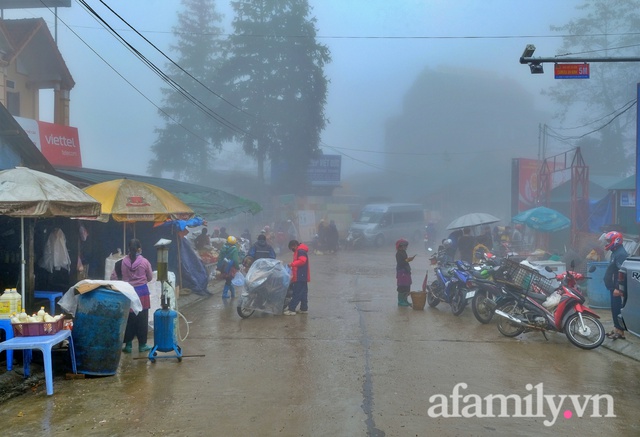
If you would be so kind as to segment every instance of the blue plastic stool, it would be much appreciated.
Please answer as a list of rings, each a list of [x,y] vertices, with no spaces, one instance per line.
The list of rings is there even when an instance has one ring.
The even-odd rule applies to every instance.
[[[6,340],[10,340],[14,337],[13,332],[13,328],[11,325],[10,319],[0,319],[0,329],[3,329],[5,332],[5,336]],[[7,371],[12,371],[13,354],[13,350],[6,349],[6,353],[7,367]]]
[[[34,291],[34,297],[40,299],[49,299],[50,303],[50,309],[49,313],[51,316],[55,315],[55,299],[62,298],[63,294],[62,292],[50,291]]]
[[[51,351],[53,346],[67,339],[69,340],[69,351],[71,356],[73,373],[77,373],[75,357],[75,351],[70,330],[62,330],[52,335],[16,337],[0,343],[0,352],[4,350],[23,350],[24,366],[24,375],[26,379],[30,374],[29,366],[31,359],[31,349],[39,349],[42,353],[44,362],[45,378],[47,395],[53,395],[53,379]]]

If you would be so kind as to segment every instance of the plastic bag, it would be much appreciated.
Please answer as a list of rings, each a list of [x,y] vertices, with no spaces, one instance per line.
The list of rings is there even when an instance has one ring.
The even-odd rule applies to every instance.
[[[561,299],[561,295],[556,291],[555,291],[542,303],[545,308],[549,309],[553,308],[558,305]]]
[[[231,282],[234,286],[238,286],[238,287],[246,285],[245,284],[245,278],[243,274],[239,271],[238,270],[235,274],[235,275]]]

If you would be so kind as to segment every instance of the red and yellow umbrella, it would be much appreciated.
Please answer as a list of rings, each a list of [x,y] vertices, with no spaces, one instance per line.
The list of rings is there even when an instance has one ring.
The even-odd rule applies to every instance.
[[[170,219],[177,220],[187,220],[195,215],[194,211],[177,197],[171,193],[157,186],[150,184],[129,179],[118,179],[96,184],[84,188],[84,191],[102,204],[100,221],[108,221],[109,217],[118,222],[136,222],[140,221],[155,222],[162,222]]]

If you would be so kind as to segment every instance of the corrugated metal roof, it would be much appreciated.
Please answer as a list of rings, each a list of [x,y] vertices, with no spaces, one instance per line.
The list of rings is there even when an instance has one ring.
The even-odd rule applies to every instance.
[[[609,190],[635,190],[636,188],[636,175],[634,174],[608,187]]]

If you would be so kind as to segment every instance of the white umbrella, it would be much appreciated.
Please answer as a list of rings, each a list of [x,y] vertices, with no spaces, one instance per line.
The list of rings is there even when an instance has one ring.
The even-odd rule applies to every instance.
[[[25,303],[25,261],[24,238],[24,218],[53,217],[96,217],[100,215],[101,204],[85,192],[66,181],[56,176],[22,167],[17,167],[13,169],[0,171],[0,215],[15,217],[21,217],[21,290],[23,306]]]
[[[470,213],[457,218],[450,223],[446,228],[448,230],[452,230],[481,225],[495,223],[502,220],[490,214],[484,213]]]

